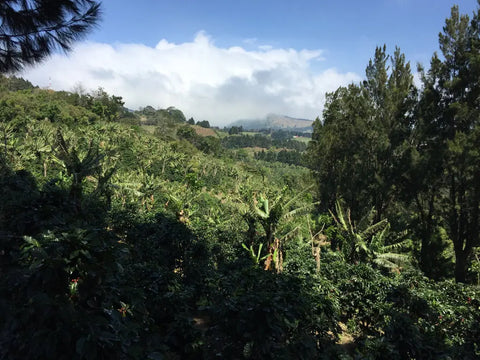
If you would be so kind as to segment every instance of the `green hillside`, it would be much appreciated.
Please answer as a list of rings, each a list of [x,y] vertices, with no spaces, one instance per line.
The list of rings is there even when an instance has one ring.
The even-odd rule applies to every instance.
[[[398,248],[401,252],[379,261],[399,234],[389,233],[386,219],[367,229],[352,227],[345,209],[338,204],[335,216],[315,211],[315,182],[307,168],[278,162],[277,158],[255,159],[252,151],[241,147],[244,135],[200,136],[178,111],[130,112],[123,108],[122,99],[100,90],[89,96],[31,88],[13,91],[3,84],[0,101],[1,167],[0,177],[1,189],[0,209],[2,314],[0,348],[5,358],[210,358],[214,357],[277,358],[352,357],[356,354],[381,355],[387,347],[390,354],[451,354],[468,357],[477,351],[479,290],[471,286],[428,280],[415,268],[411,244]],[[368,257],[351,257],[351,244],[357,238],[377,246]],[[264,141],[267,153],[278,153],[270,135],[255,134],[255,141]],[[231,137],[237,145],[225,147]],[[12,82],[3,76],[2,84]]]

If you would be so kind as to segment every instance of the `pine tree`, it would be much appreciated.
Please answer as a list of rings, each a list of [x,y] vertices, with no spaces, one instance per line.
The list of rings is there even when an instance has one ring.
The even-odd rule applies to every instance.
[[[480,246],[480,154],[478,150],[480,145],[480,85],[478,81],[480,72],[480,9],[475,13],[471,20],[469,16],[459,14],[458,6],[454,6],[439,38],[441,57],[436,54],[432,57],[430,71],[423,75],[424,89],[421,100],[417,127],[419,134],[419,153],[432,171],[423,172],[431,176],[425,181],[435,185],[435,198],[431,199],[438,204],[438,213],[445,221],[449,237],[453,242],[456,262],[455,269],[455,279],[460,282],[466,282],[466,270],[474,247]]]
[[[0,73],[6,73],[20,70],[26,65],[34,64],[42,60],[49,55],[56,49],[66,51],[70,50],[73,42],[80,39],[97,24],[101,14],[99,2],[92,0],[1,0],[0,5]]]
[[[415,89],[409,63],[405,61],[405,57],[397,48],[392,56],[387,56],[385,46],[376,48],[374,57],[366,68],[366,80],[361,84],[352,84],[347,87],[342,87],[327,95],[323,117],[323,122],[318,118],[314,123],[314,129],[308,151],[310,166],[315,172],[319,187],[322,210],[326,211],[335,205],[336,200],[343,198],[349,205],[355,220],[359,219],[375,206],[377,216],[376,221],[388,215],[389,208],[395,203],[399,194],[395,183],[399,181],[404,154],[403,147],[411,129],[410,125],[412,109],[415,104]],[[391,72],[387,64],[390,59],[392,66]]]

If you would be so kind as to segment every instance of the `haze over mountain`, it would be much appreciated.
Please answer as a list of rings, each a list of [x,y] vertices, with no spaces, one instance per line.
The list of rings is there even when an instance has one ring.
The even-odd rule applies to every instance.
[[[312,127],[313,121],[306,119],[295,118],[283,115],[275,114],[268,114],[265,118],[261,119],[240,119],[235,121],[230,124],[230,126],[241,126],[247,130],[272,129],[285,129],[301,131],[306,132],[312,132]]]

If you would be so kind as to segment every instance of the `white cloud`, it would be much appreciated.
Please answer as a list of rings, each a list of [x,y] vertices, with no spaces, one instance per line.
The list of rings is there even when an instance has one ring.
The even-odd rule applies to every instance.
[[[416,71],[417,72],[413,72],[413,82],[415,86],[419,89],[422,89],[423,87],[422,76],[420,72]]]
[[[174,106],[198,120],[207,119],[213,124],[222,125],[240,118],[260,118],[269,113],[277,113],[292,116],[312,119],[321,114],[325,92],[332,91],[338,87],[360,79],[358,75],[351,73],[340,73],[334,69],[328,69],[321,72],[313,72],[310,62],[322,59],[322,50],[300,50],[266,47],[260,47],[256,50],[250,51],[238,46],[223,48],[216,46],[210,37],[203,32],[199,32],[192,42],[175,44],[163,39],[153,48],[140,44],[124,44],[112,45],[88,42],[78,44],[70,55],[55,55],[36,67],[25,70],[23,76],[38,85],[45,86],[51,83],[54,89],[71,90],[78,82],[88,89],[104,88],[108,93],[122,96],[128,107],[134,109],[148,105],[160,108]]]

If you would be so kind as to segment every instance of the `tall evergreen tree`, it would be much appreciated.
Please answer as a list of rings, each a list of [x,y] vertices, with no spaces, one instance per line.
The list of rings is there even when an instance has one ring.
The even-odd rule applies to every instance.
[[[415,90],[409,64],[398,48],[391,57],[392,71],[387,64],[389,57],[384,46],[376,49],[374,57],[366,68],[366,80],[360,85],[352,84],[347,87],[341,87],[336,92],[328,94],[322,121],[315,120],[312,141],[309,145],[310,164],[316,173],[322,202],[323,210],[333,209],[335,202],[338,198],[343,198],[351,209],[354,219],[359,219],[374,206],[377,211],[377,221],[384,217],[397,195],[395,183],[401,175],[399,171],[401,167],[403,154],[403,144],[410,132],[412,111],[415,101]]]
[[[19,70],[26,65],[34,64],[48,56],[57,48],[67,51],[71,48],[72,43],[81,38],[96,25],[100,17],[100,2],[92,0],[1,0],[0,5],[0,74]]]
[[[416,128],[419,134],[417,142],[417,147],[421,160],[426,166],[423,196],[429,192],[429,216],[443,218],[455,252],[455,277],[457,281],[464,282],[469,258],[472,254],[473,248],[480,245],[479,231],[480,209],[480,124],[480,9],[476,12],[471,20],[468,15],[460,15],[458,7],[454,6],[439,38],[441,57],[436,54],[432,57],[430,70],[423,74],[424,90],[422,94]]]

